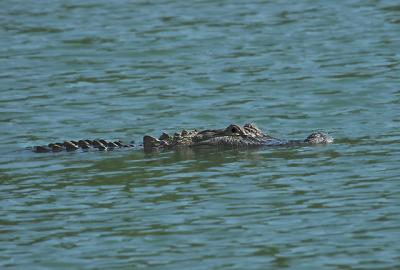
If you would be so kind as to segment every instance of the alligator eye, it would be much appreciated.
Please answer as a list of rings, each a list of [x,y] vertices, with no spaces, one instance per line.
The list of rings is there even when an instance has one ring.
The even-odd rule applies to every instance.
[[[237,133],[238,131],[236,127],[232,127],[231,130],[232,133]]]

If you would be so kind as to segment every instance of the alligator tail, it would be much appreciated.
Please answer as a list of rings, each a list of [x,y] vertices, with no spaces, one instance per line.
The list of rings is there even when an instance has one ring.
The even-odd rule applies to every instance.
[[[69,141],[65,141],[62,143],[51,143],[47,145],[35,146],[31,148],[33,152],[38,153],[56,152],[65,151],[75,151],[80,149],[83,150],[91,150],[91,149],[104,151],[108,150],[112,150],[118,148],[131,148],[135,146],[132,144],[125,144],[121,141],[108,141],[101,139],[97,140],[89,140]]]

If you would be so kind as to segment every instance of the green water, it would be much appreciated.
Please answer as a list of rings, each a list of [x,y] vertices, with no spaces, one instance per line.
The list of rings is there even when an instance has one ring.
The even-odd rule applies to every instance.
[[[0,269],[328,269],[400,269],[400,132],[400,4],[396,1],[232,1],[32,1],[4,0],[0,5]],[[104,152],[35,154],[23,149],[28,146],[69,139],[101,138],[140,142],[144,134],[158,135],[183,129],[221,128],[233,123],[243,124],[251,121],[273,136],[291,139],[305,138],[311,131],[322,129],[329,132],[336,140],[332,145],[317,147],[260,149],[256,150],[213,150],[169,152],[146,154],[139,150]]]

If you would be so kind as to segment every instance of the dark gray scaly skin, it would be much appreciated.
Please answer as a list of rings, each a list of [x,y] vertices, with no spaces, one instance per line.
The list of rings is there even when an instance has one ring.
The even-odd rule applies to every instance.
[[[92,149],[104,151],[105,150],[112,150],[118,148],[128,148],[128,147],[132,148],[135,146],[131,144],[125,144],[120,141],[115,141],[113,142],[100,139],[98,140],[89,140],[69,141],[65,141],[62,143],[51,143],[47,145],[39,146],[34,146],[32,149],[33,152],[40,153],[54,152],[67,151],[75,151],[79,149],[84,150],[90,150]]]
[[[275,138],[265,134],[253,124],[246,124],[242,127],[238,125],[232,124],[223,129],[198,131],[194,130],[190,131],[184,130],[180,133],[176,133],[172,136],[164,133],[157,139],[151,136],[144,136],[143,145],[145,150],[156,149],[174,149],[184,147],[198,147],[203,146],[239,148],[248,147],[275,146],[296,146],[333,143],[333,138],[321,132],[315,132],[311,134],[304,140],[287,140]]]
[[[200,131],[194,130],[190,131],[184,130],[171,136],[164,132],[158,139],[154,137],[146,135],[143,139],[143,147],[145,151],[168,149],[176,149],[188,147],[194,148],[203,146],[216,147],[242,148],[251,147],[274,146],[298,146],[333,143],[333,138],[322,132],[315,132],[311,134],[304,140],[288,140],[275,138],[265,134],[253,124],[246,124],[242,127],[238,125],[232,124],[223,129],[207,130]],[[124,144],[120,141],[113,142],[102,140],[82,140],[78,141],[66,141],[62,143],[52,143],[45,146],[36,146],[31,149],[36,153],[67,151],[74,151],[79,149],[86,150],[94,149],[103,150],[111,150],[116,148],[135,147],[130,144]]]

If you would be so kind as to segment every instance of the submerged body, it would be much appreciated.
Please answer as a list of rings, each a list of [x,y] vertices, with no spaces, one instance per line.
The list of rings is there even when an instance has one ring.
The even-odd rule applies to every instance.
[[[191,131],[183,130],[179,133],[175,133],[173,136],[163,133],[158,139],[148,135],[144,136],[143,141],[143,150],[175,149],[191,147],[193,148],[202,146],[217,147],[242,148],[251,147],[274,146],[296,146],[333,143],[333,138],[324,133],[320,132],[315,132],[311,134],[304,140],[288,140],[275,138],[264,133],[253,124],[246,124],[242,127],[238,125],[232,124],[223,129],[204,130],[202,131],[193,130]],[[120,141],[113,142],[102,140],[82,140],[78,141],[66,141],[62,143],[52,143],[45,146],[36,146],[31,149],[38,153],[47,152],[74,151],[79,149],[86,150],[94,149],[101,150],[111,150],[117,148],[135,147],[131,144],[125,144]]]

